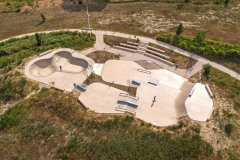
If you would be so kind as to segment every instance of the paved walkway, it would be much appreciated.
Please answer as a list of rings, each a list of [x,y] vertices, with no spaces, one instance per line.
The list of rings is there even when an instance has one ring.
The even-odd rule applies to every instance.
[[[172,50],[188,57],[192,57],[194,59],[200,61],[195,66],[187,70],[182,71],[179,69],[174,73],[179,72],[178,74],[182,75],[184,71],[185,73],[190,72],[190,74],[183,76],[188,78],[191,75],[198,72],[200,68],[201,68],[203,64],[209,64],[214,67],[222,71],[239,80],[240,80],[240,75],[237,73],[221,65],[194,54],[171,45],[146,37],[137,36],[141,42],[142,41],[157,44],[161,46]],[[99,31],[90,31],[96,35],[96,42],[93,48],[88,49],[83,52],[85,55],[94,51],[99,50],[105,50],[109,47],[104,43],[103,39],[103,35],[107,34],[108,35],[113,35],[126,38],[135,38],[135,36],[133,35],[126,34],[117,32],[105,31]],[[51,31],[37,32],[40,33],[46,33],[60,31],[83,31],[80,29],[66,29],[64,30],[55,30]],[[36,32],[32,33],[17,36],[13,38],[18,38],[23,37],[27,35],[34,35]],[[140,58],[138,58],[140,54],[138,54],[136,58],[134,55],[134,59],[131,55],[131,60],[138,59]],[[127,59],[129,53],[125,51],[124,53]],[[163,66],[166,69],[170,70],[174,72],[173,68],[169,69],[168,67],[166,68]],[[8,40],[9,39],[7,39],[0,41],[0,42]],[[107,51],[111,51],[113,50],[109,50]],[[150,59],[153,60],[153,58]]]

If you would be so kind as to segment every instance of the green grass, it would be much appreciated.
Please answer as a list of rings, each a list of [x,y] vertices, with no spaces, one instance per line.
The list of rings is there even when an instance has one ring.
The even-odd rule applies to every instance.
[[[38,47],[37,42],[35,36],[28,36],[21,38],[18,39],[14,38],[9,40],[5,42],[1,42],[0,45],[0,72],[7,72],[16,66],[20,64],[21,64],[24,59],[34,55],[36,55],[45,51],[52,49],[61,47],[70,48],[77,50],[82,50],[86,48],[92,47],[95,42],[95,35],[90,36],[88,33],[84,32],[80,33],[81,32],[51,32],[53,33],[45,34],[39,34],[42,38],[42,45]]]

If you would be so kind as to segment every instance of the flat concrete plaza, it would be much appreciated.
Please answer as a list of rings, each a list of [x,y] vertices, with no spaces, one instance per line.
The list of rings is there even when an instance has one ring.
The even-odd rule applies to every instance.
[[[87,57],[77,52],[70,49],[59,49],[52,51],[49,53],[35,59],[28,63],[26,67],[25,68],[25,73],[28,78],[38,81],[45,84],[53,86],[58,89],[70,92],[74,89],[73,83],[79,84],[82,84],[92,72],[92,67],[94,63],[94,61]]]
[[[120,93],[124,93],[127,94],[127,92],[126,92],[101,83],[92,83],[92,84],[88,86],[87,91],[83,93],[79,96],[79,100],[89,109],[98,113],[123,113],[114,109],[118,106],[117,101],[119,99],[119,95]]]
[[[138,102],[139,106],[137,110],[136,111],[136,117],[137,117],[147,122],[157,126],[167,126],[176,124],[178,122],[178,118],[182,117],[187,115],[187,114],[184,103],[186,99],[188,96],[189,90],[190,92],[194,84],[187,82],[186,82],[181,89],[178,89],[170,87],[166,85],[161,85],[161,84],[156,86],[146,83],[141,84],[138,88],[137,91],[137,97],[139,97],[139,101]],[[155,96],[155,100],[154,102],[154,98]]]
[[[114,80],[114,83],[127,86],[131,85],[131,80],[136,80],[142,82],[148,82],[151,78],[158,79],[160,84],[166,85],[173,88],[180,89],[184,83],[188,81],[188,80],[182,77],[164,69],[146,70],[139,65],[135,62],[131,61],[117,60],[110,60],[105,63],[103,68],[102,75],[103,80],[109,82],[113,82]],[[148,70],[148,73],[143,72]]]

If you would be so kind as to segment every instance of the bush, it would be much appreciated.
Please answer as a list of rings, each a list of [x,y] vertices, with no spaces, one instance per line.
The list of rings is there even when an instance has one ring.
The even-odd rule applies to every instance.
[[[225,128],[225,133],[229,136],[230,136],[233,130],[233,125],[229,123],[225,125],[224,130]]]
[[[11,63],[12,61],[13,60],[7,57],[1,57],[0,60],[0,69],[5,67]]]
[[[68,141],[67,146],[68,151],[69,150],[73,150],[77,149],[78,145],[78,142],[77,137],[73,137],[75,138],[72,138]]]
[[[18,107],[8,109],[3,115],[0,115],[0,131],[4,129],[10,128],[12,126],[18,124],[21,119],[22,118],[20,118],[23,112],[23,109],[21,105],[20,106],[16,106]]]
[[[208,77],[211,71],[212,67],[211,65],[207,64],[203,66],[204,74],[207,78]]]
[[[7,55],[7,52],[4,50],[0,50],[0,57],[3,56]]]
[[[134,119],[134,117],[132,116],[126,115],[124,119],[125,122],[131,123]]]
[[[218,41],[210,40],[206,39],[206,36],[204,32],[199,32],[193,37],[180,37],[170,34],[166,34],[157,36],[157,40],[172,44],[186,50],[197,54],[201,54],[215,58],[216,57],[223,58],[240,58],[240,45],[236,44],[231,44]]]

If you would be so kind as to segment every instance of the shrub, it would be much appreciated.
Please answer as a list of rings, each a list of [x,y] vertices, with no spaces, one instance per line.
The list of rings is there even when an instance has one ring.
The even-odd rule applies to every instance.
[[[131,123],[134,119],[134,117],[132,116],[126,115],[124,119],[125,122]]]
[[[0,69],[5,67],[11,63],[12,59],[11,59],[7,57],[1,57],[0,60]]]
[[[68,151],[69,150],[73,150],[77,149],[78,145],[78,142],[77,137],[73,137],[75,138],[72,138],[68,141],[67,146]]]
[[[0,50],[0,57],[3,56],[7,55],[7,52],[4,50]]]
[[[20,119],[22,112],[23,114],[23,109],[21,105],[20,106],[16,106],[18,107],[8,109],[3,115],[0,115],[0,130],[6,129],[9,128],[14,125],[18,124],[21,119],[21,117]]]
[[[37,42],[37,46],[41,46],[42,44],[42,38],[40,34],[36,33],[35,36],[35,38]]]
[[[183,24],[181,22],[178,26],[177,30],[176,31],[176,36],[180,36],[182,34],[183,30]],[[182,3],[182,5],[183,5],[183,4]]]
[[[212,67],[210,64],[207,64],[203,66],[204,74],[208,79],[208,77],[211,71]]]
[[[224,130],[225,128],[225,133],[229,136],[230,136],[233,130],[233,125],[229,123],[225,125]]]
[[[196,48],[194,45],[190,45],[189,49],[191,49],[189,50],[193,52],[197,49]]]

